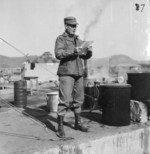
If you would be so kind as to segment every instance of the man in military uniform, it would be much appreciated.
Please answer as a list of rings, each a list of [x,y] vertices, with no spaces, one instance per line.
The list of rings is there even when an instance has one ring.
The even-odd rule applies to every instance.
[[[57,37],[55,45],[55,54],[56,58],[60,60],[60,63],[58,69],[57,74],[59,77],[59,95],[58,116],[58,127],[57,136],[62,138],[65,137],[65,134],[63,126],[63,120],[66,113],[68,109],[70,109],[74,112],[75,118],[75,129],[81,131],[86,132],[89,130],[81,123],[81,119],[80,115],[81,111],[81,106],[84,100],[84,85],[83,80],[84,70],[83,61],[90,58],[92,55],[92,49],[91,47],[82,49],[78,47],[84,42],[79,39],[77,35],[75,35],[76,29],[78,24],[75,17],[67,17],[64,19],[65,31],[65,32]]]

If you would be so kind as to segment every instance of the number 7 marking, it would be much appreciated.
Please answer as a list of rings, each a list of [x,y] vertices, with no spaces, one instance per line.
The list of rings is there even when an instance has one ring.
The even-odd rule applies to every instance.
[[[141,11],[142,13],[145,6],[145,4],[141,4],[142,8]]]

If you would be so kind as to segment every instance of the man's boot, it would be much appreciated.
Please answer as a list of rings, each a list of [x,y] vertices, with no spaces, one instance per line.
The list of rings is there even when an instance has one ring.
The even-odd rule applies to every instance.
[[[63,122],[64,116],[58,116],[58,120],[57,118],[58,122],[58,129],[56,133],[57,136],[61,138],[65,138],[65,134],[63,126]]]
[[[88,128],[83,125],[81,121],[81,118],[80,113],[74,113],[75,117],[75,129],[78,130],[85,132],[88,132]]]

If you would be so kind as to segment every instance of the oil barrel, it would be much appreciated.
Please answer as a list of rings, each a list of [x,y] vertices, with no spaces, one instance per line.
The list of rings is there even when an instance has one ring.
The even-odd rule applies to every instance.
[[[18,80],[20,81],[15,81],[14,84],[14,105],[17,107],[26,107],[27,103],[27,85],[26,81],[22,80]]]
[[[141,101],[150,100],[150,73],[128,73],[128,79],[127,83],[132,85],[131,92],[131,99]]]
[[[102,104],[102,120],[103,124],[109,125],[112,126],[125,126],[130,124],[130,101],[131,85],[127,84],[108,84],[104,85],[101,85]]]

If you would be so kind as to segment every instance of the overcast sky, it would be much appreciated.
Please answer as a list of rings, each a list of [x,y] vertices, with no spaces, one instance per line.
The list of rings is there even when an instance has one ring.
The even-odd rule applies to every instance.
[[[10,43],[21,51],[26,54],[33,55],[40,55],[46,51],[50,51],[54,56],[54,49],[55,41],[57,36],[63,33],[64,29],[63,21],[64,17],[69,16],[75,16],[79,24],[78,28],[76,33],[80,36],[81,39],[92,40],[94,41],[93,47],[94,51],[94,57],[105,57],[110,55],[111,44],[113,46],[113,42],[106,43],[111,29],[107,27],[112,21],[112,11],[111,4],[112,1],[117,2],[124,2],[127,0],[64,0],[0,0],[0,37]],[[13,49],[4,42],[0,41],[0,54],[12,57],[13,56],[22,56],[21,54]],[[104,44],[105,50],[101,47],[102,43]],[[129,52],[131,56],[135,54],[130,51]],[[107,30],[108,35],[104,35]],[[110,43],[110,48],[106,46]],[[118,15],[117,10],[113,9]],[[113,30],[117,32],[117,28]],[[119,47],[117,55],[120,51]],[[104,32],[99,30],[104,29]],[[123,49],[121,54],[124,52]],[[116,19],[116,23],[118,22]]]
[[[89,0],[31,0],[0,0],[0,17],[1,21],[0,28],[0,37],[13,45],[26,54],[33,55],[41,55],[45,51],[49,51],[53,53],[54,51],[54,46],[56,38],[59,34],[63,33],[64,29],[63,20],[65,16],[69,16],[71,15],[76,17],[79,23],[78,30],[77,28],[77,33],[82,39],[84,34],[86,22],[90,21],[92,16],[91,11],[98,6],[97,5],[98,0],[96,0],[93,2]],[[0,54],[11,56],[23,56],[2,41],[0,44]]]

